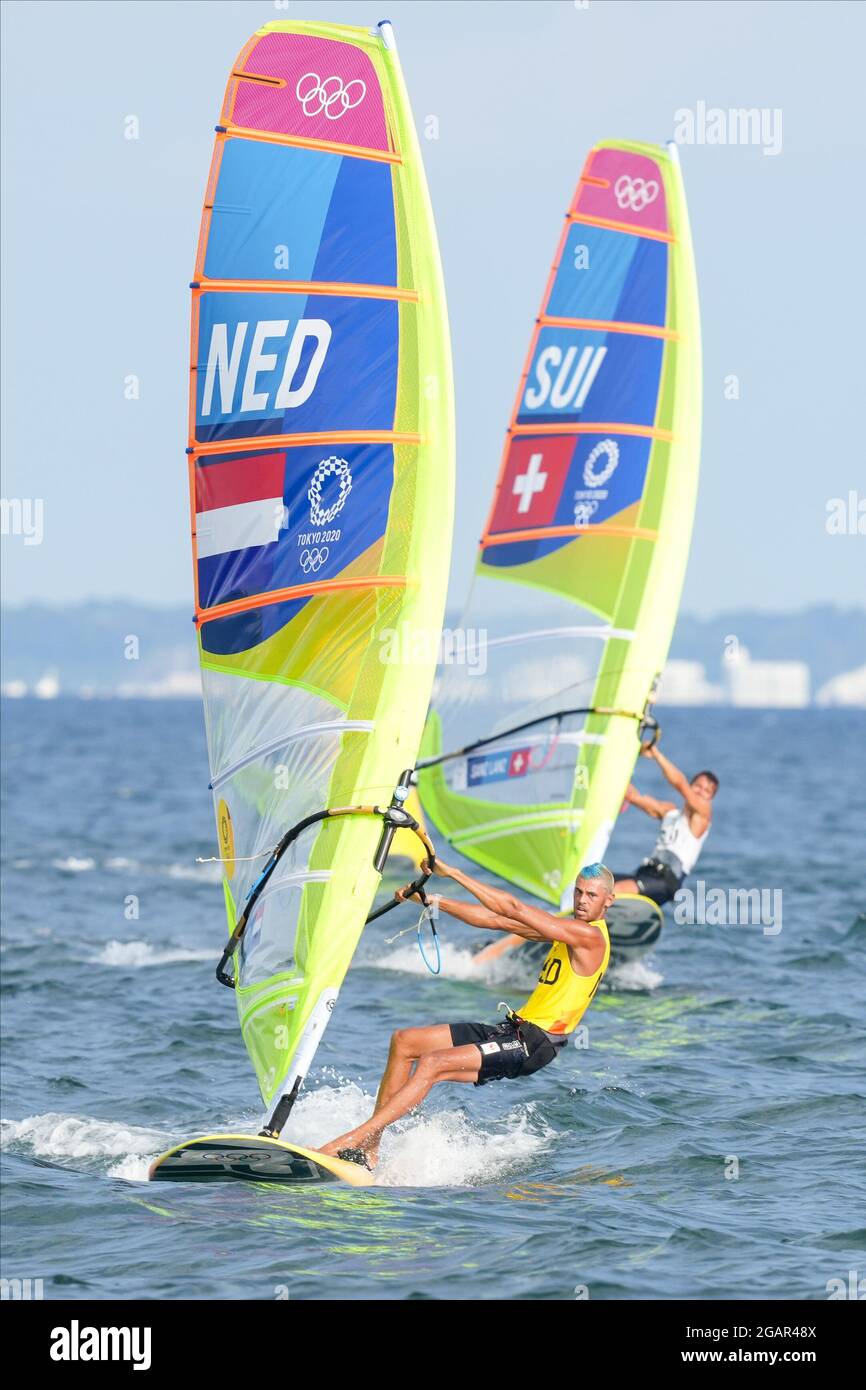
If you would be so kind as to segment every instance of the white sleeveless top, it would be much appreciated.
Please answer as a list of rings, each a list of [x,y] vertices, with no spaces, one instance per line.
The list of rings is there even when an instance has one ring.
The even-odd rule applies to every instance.
[[[690,828],[687,811],[671,810],[665,814],[661,821],[659,837],[652,857],[668,863],[674,858],[680,867],[683,875],[691,873],[697,861],[709,832],[709,828],[700,836],[695,836]]]

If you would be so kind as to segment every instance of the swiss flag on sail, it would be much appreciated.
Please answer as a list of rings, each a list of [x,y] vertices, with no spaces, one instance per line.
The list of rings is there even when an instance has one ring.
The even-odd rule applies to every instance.
[[[549,437],[518,437],[512,441],[489,529],[491,533],[526,530],[549,525],[555,517],[569,469],[575,442],[572,436]]]

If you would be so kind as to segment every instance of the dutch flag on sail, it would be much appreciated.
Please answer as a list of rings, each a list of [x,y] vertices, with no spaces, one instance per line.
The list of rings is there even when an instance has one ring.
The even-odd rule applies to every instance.
[[[281,452],[256,455],[199,465],[196,471],[196,546],[199,559],[276,542],[285,522],[284,490],[285,454]]]

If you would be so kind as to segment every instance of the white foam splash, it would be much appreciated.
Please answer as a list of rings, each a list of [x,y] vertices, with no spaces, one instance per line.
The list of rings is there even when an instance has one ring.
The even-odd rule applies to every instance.
[[[554,1131],[533,1132],[530,1123],[531,1104],[510,1112],[499,1122],[499,1133],[486,1132],[460,1112],[444,1112],[403,1121],[383,1138],[377,1183],[384,1186],[443,1187],[463,1187],[495,1183],[525,1170],[528,1163],[548,1148],[554,1137]]]
[[[140,940],[124,942],[111,939],[96,956],[92,958],[91,963],[118,968],[134,969],[177,962],[207,961],[212,959],[214,953],[212,949],[208,950],[179,947],[157,950],[150,943]]]
[[[96,866],[96,861],[91,858],[77,858],[72,855],[64,859],[56,859],[52,861],[52,866],[64,872],[73,873],[79,873],[93,870]]]
[[[374,1102],[356,1082],[339,1081],[335,1087],[324,1085],[301,1094],[281,1138],[305,1147],[316,1148],[327,1143],[338,1135],[354,1128],[371,1117]]]
[[[163,876],[173,880],[211,883],[221,881],[221,865],[208,863],[200,864],[192,862],[186,863],[153,864],[131,858],[114,856],[107,859],[103,866],[105,870],[113,872],[135,873],[146,876]]]
[[[136,1155],[130,1155],[108,1168],[106,1175],[112,1178],[130,1182],[149,1182],[149,1171],[151,1163],[160,1153],[165,1151],[175,1140],[163,1140],[154,1148],[150,1148],[146,1156],[142,1158]]]
[[[133,874],[162,877],[174,880],[207,883],[215,883],[221,880],[222,871],[220,863],[199,863],[191,862],[154,864],[122,856],[110,856],[98,866],[105,872]],[[97,869],[97,861],[91,857],[70,856],[51,860],[52,867],[64,873],[83,873]],[[32,867],[33,860],[15,860],[12,867],[21,868]]]
[[[458,1109],[406,1117],[384,1133],[376,1179],[377,1185],[408,1187],[459,1187],[493,1183],[524,1169],[531,1160],[548,1148],[556,1133],[535,1119],[533,1102],[511,1110],[497,1121],[497,1132],[487,1132]],[[343,1081],[335,1086],[322,1086],[300,1098],[282,1138],[313,1149],[369,1119],[375,1102],[356,1083]]]
[[[157,872],[166,874],[170,878],[175,880],[218,883],[222,879],[222,869],[220,864],[204,863],[206,864],[172,864],[164,866],[157,866]]]
[[[441,974],[443,978],[487,984],[494,984],[517,980],[528,986],[534,981],[534,972],[513,953],[478,964],[478,952],[443,941],[440,936]],[[429,973],[414,938],[408,937],[408,944],[385,948],[383,952],[366,963],[375,968],[425,976]],[[426,934],[424,940],[425,955],[435,965],[435,948]]]
[[[146,1180],[150,1161],[166,1147],[166,1137],[155,1130],[134,1128],[126,1125],[52,1112],[17,1121],[3,1120],[0,1124],[0,1145],[3,1149],[25,1146],[41,1158],[76,1160],[120,1158],[121,1162],[108,1168],[108,1176]]]
[[[606,982],[609,987],[625,991],[644,991],[656,989],[664,981],[664,976],[659,972],[652,969],[646,961],[642,959],[613,966],[607,971]]]
[[[551,1146],[556,1133],[536,1117],[534,1102],[513,1108],[497,1121],[495,1133],[484,1129],[459,1110],[409,1116],[384,1133],[376,1184],[395,1187],[467,1187],[499,1182],[526,1171],[528,1165]],[[0,1122],[0,1149],[26,1148],[38,1157],[63,1161],[111,1160],[105,1176],[130,1182],[146,1182],[151,1161],[178,1139],[160,1131],[54,1112]],[[371,1117],[374,1101],[357,1083],[338,1079],[337,1085],[323,1085],[301,1096],[283,1136],[287,1141],[315,1149]],[[256,1133],[262,1122],[261,1113],[246,1114],[225,1126],[226,1132]]]

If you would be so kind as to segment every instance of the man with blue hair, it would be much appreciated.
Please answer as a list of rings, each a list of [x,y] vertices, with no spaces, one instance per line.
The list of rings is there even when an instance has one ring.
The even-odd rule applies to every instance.
[[[490,887],[437,859],[434,871],[467,889],[481,906],[439,896],[439,909],[471,926],[511,933],[527,939],[552,943],[533,992],[518,1012],[508,1009],[505,1020],[496,1023],[464,1022],[399,1029],[393,1036],[372,1119],[324,1146],[321,1151],[370,1168],[376,1164],[382,1131],[418,1105],[438,1082],[451,1081],[483,1085],[495,1080],[525,1078],[553,1061],[583,1016],[609,963],[610,945],[604,915],[614,900],[614,875],[601,863],[588,864],[580,872],[574,884],[572,918],[563,918],[524,904],[509,892]]]

